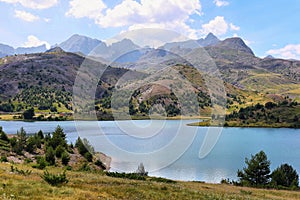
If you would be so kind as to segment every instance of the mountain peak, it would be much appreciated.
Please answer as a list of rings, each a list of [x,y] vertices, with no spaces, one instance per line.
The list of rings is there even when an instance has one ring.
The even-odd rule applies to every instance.
[[[55,47],[50,49],[45,52],[47,53],[64,53],[65,51],[61,48],[57,46]]]
[[[275,58],[271,55],[269,55],[264,58],[265,59],[273,59]]]
[[[218,46],[225,47],[232,49],[233,49],[244,52],[254,55],[253,51],[249,48],[241,38],[237,37],[234,37],[226,39],[218,44]]]
[[[205,38],[204,40],[215,40],[215,39],[219,40],[214,34],[210,32]]]
[[[203,40],[203,38],[198,40],[199,45],[201,45],[203,47],[214,45],[215,45],[221,41],[212,33],[209,33]]]
[[[100,45],[104,45],[107,46],[102,41],[95,39],[90,38],[86,36],[83,36],[78,34],[74,34],[68,39],[60,44],[58,45],[64,50],[70,52],[81,52],[86,55],[87,55],[95,48]]]

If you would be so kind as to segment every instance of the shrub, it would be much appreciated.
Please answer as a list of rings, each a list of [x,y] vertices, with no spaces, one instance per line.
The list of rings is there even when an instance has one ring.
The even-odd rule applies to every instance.
[[[276,187],[281,186],[290,188],[295,187],[297,188],[299,184],[299,177],[295,169],[293,169],[293,167],[287,164],[282,164],[282,165],[274,170],[271,175],[271,185]]]
[[[30,175],[32,172],[31,170],[21,170],[23,169],[19,170],[16,166],[14,169],[14,166],[11,166],[11,172],[13,172],[14,174],[14,172],[21,175],[26,176]]]
[[[92,162],[93,159],[93,155],[91,153],[87,152],[84,154],[84,156],[88,162]]]
[[[1,125],[0,127],[0,139],[4,141],[7,141],[8,143],[9,139],[5,132],[3,131]]]
[[[176,183],[176,181],[164,178],[160,177],[152,177],[151,176],[150,181],[160,182],[165,183]]]
[[[84,162],[86,163],[82,163],[84,164],[80,167],[79,171],[91,171],[91,169],[89,165],[87,164],[89,163]]]
[[[65,149],[62,145],[58,145],[55,150],[55,154],[57,158],[61,158],[62,154],[65,150]]]
[[[36,158],[37,162],[36,160],[37,164],[32,166],[33,168],[44,169],[45,169],[45,168],[48,164],[45,159],[44,157],[40,157],[40,156]]]
[[[35,114],[34,112],[34,108],[30,108],[30,109],[24,111],[23,116],[24,119],[27,120],[32,120]]]
[[[37,146],[36,145],[36,138],[32,136],[31,136],[27,139],[26,144],[26,148],[25,148],[27,152],[32,153],[35,151]]]
[[[1,162],[8,162],[8,160],[6,156],[1,156],[0,161]]]
[[[50,165],[54,165],[55,163],[55,153],[52,147],[51,146],[46,149],[45,159],[49,164]]]
[[[108,176],[118,178],[132,179],[135,180],[146,180],[146,178],[145,177],[140,175],[136,173],[126,173],[122,172],[124,173],[114,172],[106,172],[105,174]]]
[[[100,161],[102,160],[96,160],[95,165],[96,165],[102,168],[102,169],[106,169],[106,166]]]
[[[63,152],[61,155],[62,164],[64,165],[68,165],[69,161],[70,161],[70,157],[68,153],[67,152]]]
[[[43,175],[41,175],[41,178],[47,182],[49,184],[53,186],[60,186],[60,185],[68,183],[68,180],[66,176],[66,171],[63,172],[63,173],[55,175],[50,173],[46,170],[45,170]]]
[[[33,162],[30,158],[25,158],[24,161],[26,164]]]

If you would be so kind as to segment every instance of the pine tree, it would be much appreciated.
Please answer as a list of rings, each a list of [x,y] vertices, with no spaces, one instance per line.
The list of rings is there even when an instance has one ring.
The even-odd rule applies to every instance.
[[[262,151],[260,151],[260,152],[254,155],[255,156],[251,155],[251,159],[245,158],[245,162],[247,165],[247,167],[243,168],[243,171],[238,170],[237,174],[240,179],[240,183],[243,185],[258,186],[263,186],[269,183],[270,173],[270,162],[267,158],[266,154]]]
[[[272,180],[271,181],[272,185],[276,186],[293,187],[298,187],[299,183],[299,177],[295,169],[293,169],[293,167],[287,164],[282,164],[282,165],[273,171],[271,175]]]

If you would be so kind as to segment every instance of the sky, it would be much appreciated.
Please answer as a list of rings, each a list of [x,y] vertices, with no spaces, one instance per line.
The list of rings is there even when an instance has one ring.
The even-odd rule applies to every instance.
[[[103,0],[0,0],[0,43],[10,45],[14,47],[28,47],[46,44],[48,48],[53,45],[61,43],[74,34],[79,34],[105,41],[120,33],[143,28],[157,28],[175,31],[191,39],[197,39],[205,37],[210,31],[221,39],[232,37],[241,37],[257,56],[262,57],[269,55],[276,57],[288,59],[300,59],[300,0],[294,0],[225,0]]]

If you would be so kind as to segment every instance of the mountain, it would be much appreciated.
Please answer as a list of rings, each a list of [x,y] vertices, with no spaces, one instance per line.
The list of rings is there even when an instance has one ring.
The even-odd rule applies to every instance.
[[[13,55],[15,51],[16,50],[12,47],[8,45],[2,44],[0,44],[0,57],[3,57],[9,55]]]
[[[300,61],[277,59],[262,59],[257,57],[241,38],[230,38],[220,41],[211,34],[199,41],[209,46],[190,49],[178,47],[172,47],[172,52],[165,49],[141,48],[127,38],[109,45],[100,45],[93,49],[90,56],[86,56],[64,51],[59,45],[43,53],[27,54],[5,57],[0,60],[0,111],[11,112],[22,112],[26,106],[33,106],[39,110],[46,110],[54,106],[58,107],[59,111],[72,109],[72,94],[76,76],[83,63],[87,63],[92,71],[84,75],[88,78],[82,82],[83,92],[85,92],[84,87],[89,87],[88,80],[99,80],[95,96],[95,105],[98,109],[97,116],[101,119],[111,119],[113,109],[118,113],[122,114],[127,105],[128,112],[139,117],[147,116],[148,112],[164,113],[168,116],[178,115],[182,105],[176,96],[178,94],[188,99],[191,94],[196,94],[198,99],[200,108],[203,113],[209,114],[211,107],[211,102],[205,78],[208,78],[218,71],[223,79],[228,101],[226,106],[231,111],[257,103],[265,104],[268,100],[280,103],[285,100],[292,102],[289,98],[299,100],[300,90]],[[122,90],[113,99],[118,108],[112,108],[112,96],[117,90]],[[90,102],[81,108],[93,109]],[[103,72],[101,77],[97,77],[97,70]],[[213,88],[218,87],[217,83],[213,81]],[[129,94],[131,94],[125,102],[124,97]],[[192,65],[200,63],[197,69]],[[220,91],[215,98],[219,98]],[[190,106],[187,110],[195,108]],[[150,109],[153,105],[156,108]]]
[[[74,36],[73,34],[70,38],[63,42],[58,45],[60,47],[64,50],[68,52],[80,52],[86,55],[88,55],[91,51],[97,47],[100,48],[106,48],[106,44],[103,42],[99,40],[76,34]]]
[[[229,38],[215,44],[215,47],[220,48],[222,48],[227,50],[234,49],[232,50],[237,50],[237,52],[243,52],[248,53],[254,55],[253,51],[248,47],[242,39],[237,37],[232,37],[234,38]]]
[[[19,47],[15,49],[12,47],[8,45],[2,44],[0,44],[0,58],[3,57],[16,54],[25,54],[36,53],[43,52],[47,50],[46,45],[42,45],[35,47]]]
[[[112,43],[112,45],[110,46],[108,46],[108,52],[110,52],[110,57],[105,57],[111,61],[115,61],[118,62],[118,58],[123,56],[123,62],[127,60],[124,60],[124,56],[122,55],[132,52],[137,52],[136,50],[140,49],[140,47],[132,42],[131,40],[125,38],[125,39],[122,40],[118,42]]]
[[[179,49],[177,48],[184,49],[193,49],[201,47],[204,47],[217,44],[217,43],[221,41],[214,35],[215,34],[209,33],[204,39],[202,38],[198,40],[189,40],[180,42],[166,43],[164,46],[160,47],[161,49],[170,50]]]
[[[55,48],[52,48],[46,51],[45,53],[64,53],[65,52],[62,48],[58,47],[53,47]]]
[[[70,95],[72,92],[74,83],[77,73],[83,62],[87,63],[96,70],[104,69],[105,71],[102,77],[98,77],[103,83],[99,87],[97,96],[101,96],[104,91],[118,80],[121,76],[130,70],[124,69],[107,67],[106,65],[98,62],[78,55],[73,53],[64,52],[61,48],[56,47],[44,53],[35,54],[19,55],[3,58],[0,61],[0,99],[16,98],[16,96],[20,95],[24,97],[24,92],[36,92],[42,89],[51,91],[54,90],[58,92],[64,91]],[[135,72],[131,73],[141,76],[141,73]],[[94,74],[90,74],[90,78],[93,78]]]
[[[264,58],[265,59],[273,59],[275,58],[271,55],[269,55]]]
[[[15,54],[27,54],[36,53],[45,52],[47,49],[45,44],[43,45],[42,45],[35,47],[19,47],[16,49],[15,50]]]
[[[129,58],[127,59],[124,55],[140,48],[138,45],[134,44],[131,40],[127,39],[126,38],[120,41],[110,44],[112,45],[107,45],[107,44],[99,40],[90,38],[88,37],[75,34],[65,41],[58,45],[58,47],[61,47],[64,51],[77,53],[79,52],[90,56],[97,57],[101,60],[106,60],[107,63],[110,63],[114,61],[120,57],[122,57],[123,58],[119,61],[121,62],[125,62],[132,61],[133,58]],[[130,57],[136,57],[136,55],[134,56],[132,52]]]
[[[204,47],[212,45],[214,45],[220,42],[220,41],[214,34],[210,33],[203,39],[200,39],[196,41],[198,42],[200,46]]]

